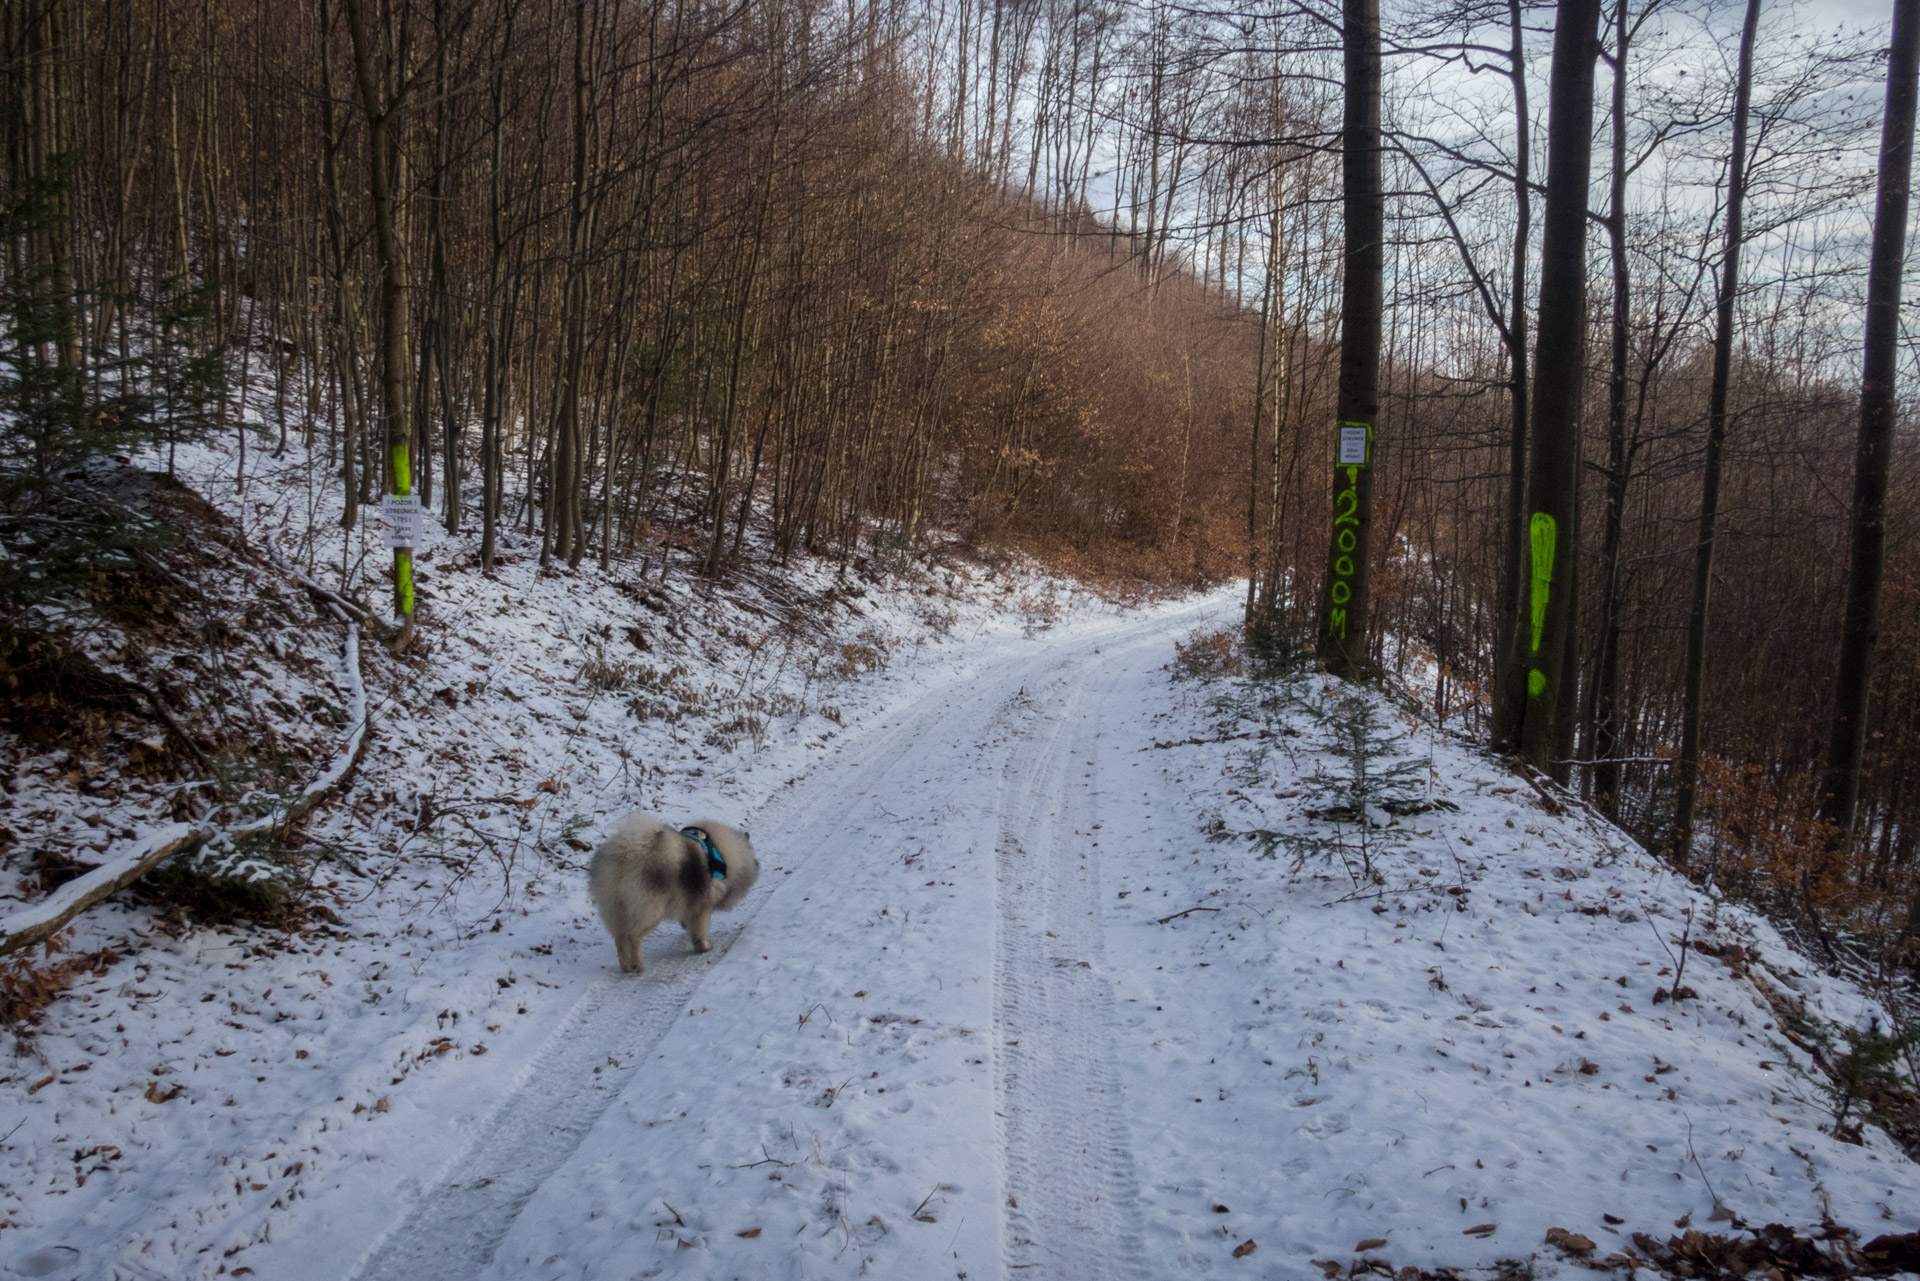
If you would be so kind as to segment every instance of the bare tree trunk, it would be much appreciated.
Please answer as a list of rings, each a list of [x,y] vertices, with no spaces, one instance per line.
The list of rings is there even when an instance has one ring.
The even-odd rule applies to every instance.
[[[1907,224],[1917,94],[1920,90],[1920,0],[1896,0],[1881,147],[1864,342],[1864,362],[1851,517],[1851,552],[1835,705],[1821,814],[1844,841],[1851,833],[1860,785],[1885,556],[1885,510],[1895,430],[1900,299]]]
[[[1527,607],[1517,625],[1507,680],[1520,688],[1509,689],[1505,718],[1496,719],[1494,741],[1498,751],[1520,750],[1537,769],[1552,770],[1556,759],[1556,713],[1560,709],[1569,633],[1577,617],[1577,590],[1569,568],[1579,551],[1577,498],[1581,413],[1585,371],[1587,190],[1590,177],[1594,66],[1596,55],[1600,0],[1559,0],[1550,79],[1548,181],[1543,236],[1539,316],[1529,438]]]
[[[1510,317],[1504,336],[1510,375],[1510,419],[1506,503],[1496,637],[1509,637],[1517,626],[1521,605],[1521,582],[1525,560],[1525,504],[1528,415],[1528,367],[1526,287],[1528,257],[1531,249],[1531,186],[1530,163],[1531,120],[1527,83],[1522,0],[1509,0],[1510,62],[1515,118],[1514,197],[1516,221],[1512,246]],[[1496,724],[1519,712],[1508,706],[1516,686],[1505,677],[1511,655],[1506,645],[1496,643],[1494,689]]]
[[[407,338],[408,314],[400,250],[396,233],[391,169],[398,100],[388,100],[380,86],[374,63],[374,52],[362,10],[362,0],[343,0],[353,52],[356,78],[368,129],[367,146],[376,258],[379,270],[382,313],[382,400],[386,445],[391,459],[390,484],[394,496],[411,495],[409,361]],[[396,653],[410,646],[414,632],[414,598],[411,549],[403,547],[394,550],[394,601],[401,630],[393,645]]]
[[[581,528],[580,494],[586,465],[582,457],[581,382],[584,375],[585,321],[588,307],[591,200],[587,187],[593,152],[588,4],[579,2],[574,8],[573,179],[569,207],[568,264],[566,279],[558,412],[555,424],[555,451],[548,497],[554,540],[552,554],[576,568],[585,551],[585,530]]]
[[[1607,226],[1612,277],[1610,374],[1608,392],[1608,457],[1600,575],[1600,609],[1598,650],[1595,658],[1589,721],[1592,797],[1597,808],[1610,817],[1617,815],[1620,785],[1619,658],[1622,624],[1621,560],[1631,461],[1627,443],[1629,329],[1631,320],[1631,282],[1626,237],[1627,144],[1628,140],[1627,91],[1632,34],[1628,4],[1616,2],[1612,97],[1613,124]]]
[[[1318,656],[1331,674],[1349,679],[1365,674],[1368,651],[1367,618],[1372,495],[1383,301],[1384,204],[1381,177],[1380,118],[1381,51],[1378,0],[1344,0],[1343,31],[1345,102],[1342,142],[1345,259],[1342,292],[1342,335],[1336,416],[1338,449],[1334,471],[1334,510],[1319,628]]]
[[[1752,52],[1759,20],[1760,0],[1748,0],[1742,31],[1736,85],[1726,211],[1726,237],[1717,310],[1708,428],[1687,639],[1681,747],[1676,767],[1674,816],[1669,849],[1674,860],[1683,868],[1689,863],[1693,839],[1704,704],[1705,654],[1715,536],[1719,508],[1736,301],[1743,234],[1747,136],[1752,73]]]

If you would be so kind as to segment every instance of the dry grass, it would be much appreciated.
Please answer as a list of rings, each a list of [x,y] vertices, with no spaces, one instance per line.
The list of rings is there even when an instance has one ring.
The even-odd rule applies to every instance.
[[[1188,679],[1204,680],[1241,675],[1245,669],[1245,654],[1244,637],[1235,629],[1210,630],[1199,629],[1189,635],[1185,641],[1176,642],[1174,670],[1177,676]]]

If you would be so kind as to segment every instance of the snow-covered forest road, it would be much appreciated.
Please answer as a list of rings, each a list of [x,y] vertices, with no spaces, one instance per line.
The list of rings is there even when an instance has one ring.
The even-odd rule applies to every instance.
[[[395,1281],[836,1278],[979,1281],[1410,1275],[1577,1275],[1683,1233],[1837,1221],[1865,1238],[1920,1230],[1920,1170],[1875,1126],[1845,1142],[1807,1046],[1874,1017],[1872,997],[1816,970],[1763,921],[1686,883],[1576,806],[1560,812],[1472,744],[1412,723],[1383,698],[1302,672],[1277,683],[1182,679],[1175,643],[1230,628],[1239,606],[1231,591],[1144,609],[1078,605],[1058,619],[977,619],[834,691],[847,714],[798,718],[762,751],[702,754],[694,737],[583,719],[570,763],[533,793],[587,825],[505,872],[512,890],[440,879],[418,853],[366,877],[340,928],[265,941],[228,930],[159,938],[55,1006],[18,1081],[31,1126],[7,1148],[5,1276]],[[763,877],[699,956],[671,923],[647,939],[645,974],[621,976],[572,856],[634,806],[736,821],[752,833]],[[539,694],[392,717],[375,736],[402,760],[443,721],[540,748]],[[1360,749],[1375,791],[1366,825],[1334,821]],[[591,745],[628,736],[656,754],[651,769]],[[540,690],[525,662],[485,645],[520,690]],[[376,756],[360,786],[394,776]]]
[[[448,1117],[445,1162],[430,1188],[395,1211],[355,1277],[387,1279],[560,1276],[809,1276],[861,1272],[897,1277],[998,1276],[1005,1265],[1055,1277],[1125,1276],[1137,1265],[1135,1171],[1110,1039],[1115,1010],[1106,975],[1099,848],[1103,791],[1140,787],[1116,754],[1133,751],[1150,686],[1164,687],[1172,639],[1221,608],[1219,601],[1124,617],[1011,646],[980,667],[929,681],[884,724],[870,728],[746,820],[768,872],[746,904],[718,926],[714,952],[695,957],[672,924],[648,938],[646,974],[597,978],[494,1114],[476,1126]],[[610,966],[611,944],[582,956],[588,966]]]

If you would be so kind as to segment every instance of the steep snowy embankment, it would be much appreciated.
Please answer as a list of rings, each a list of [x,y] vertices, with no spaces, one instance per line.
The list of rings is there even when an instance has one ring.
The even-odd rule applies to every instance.
[[[1637,1231],[1661,1243],[1687,1228],[1733,1237],[1772,1222],[1815,1234],[1827,1215],[1866,1238],[1920,1229],[1920,1170],[1871,1125],[1861,1146],[1831,1138],[1832,1107],[1761,989],[1817,1018],[1853,1027],[1877,1008],[1851,985],[1822,977],[1762,920],[1700,893],[1608,827],[1581,815],[1551,815],[1531,788],[1469,746],[1405,726],[1388,703],[1310,676],[1281,687],[1199,686],[1112,735],[1096,808],[1103,832],[1132,834],[1104,862],[1114,993],[1139,1021],[1119,1046],[1136,1151],[1155,1154],[1146,1232],[1155,1276],[1223,1267],[1231,1242],[1254,1239],[1245,1263],[1281,1256],[1253,1275],[1301,1276],[1309,1259],[1327,1271],[1368,1258],[1429,1270],[1528,1258],[1545,1274],[1574,1264],[1544,1242],[1555,1227],[1595,1242],[1592,1261],[1625,1263]],[[1361,754],[1383,805],[1369,824],[1337,823]],[[1196,803],[1222,842],[1202,845],[1190,836]]]

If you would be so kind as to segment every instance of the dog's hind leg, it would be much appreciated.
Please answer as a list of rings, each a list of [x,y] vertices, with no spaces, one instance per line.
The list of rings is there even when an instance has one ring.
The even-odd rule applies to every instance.
[[[703,953],[712,950],[712,944],[708,936],[712,912],[711,907],[703,906],[684,917],[682,922],[694,951]]]
[[[634,923],[632,914],[622,905],[615,908],[607,925],[616,945],[620,969],[624,973],[642,973],[643,967],[639,943],[641,935],[631,928]]]
[[[635,974],[644,972],[642,956],[642,942],[645,936],[659,924],[662,918],[656,906],[650,903],[634,911],[628,918],[626,936],[626,948],[630,953],[630,968],[623,958],[623,969]]]

